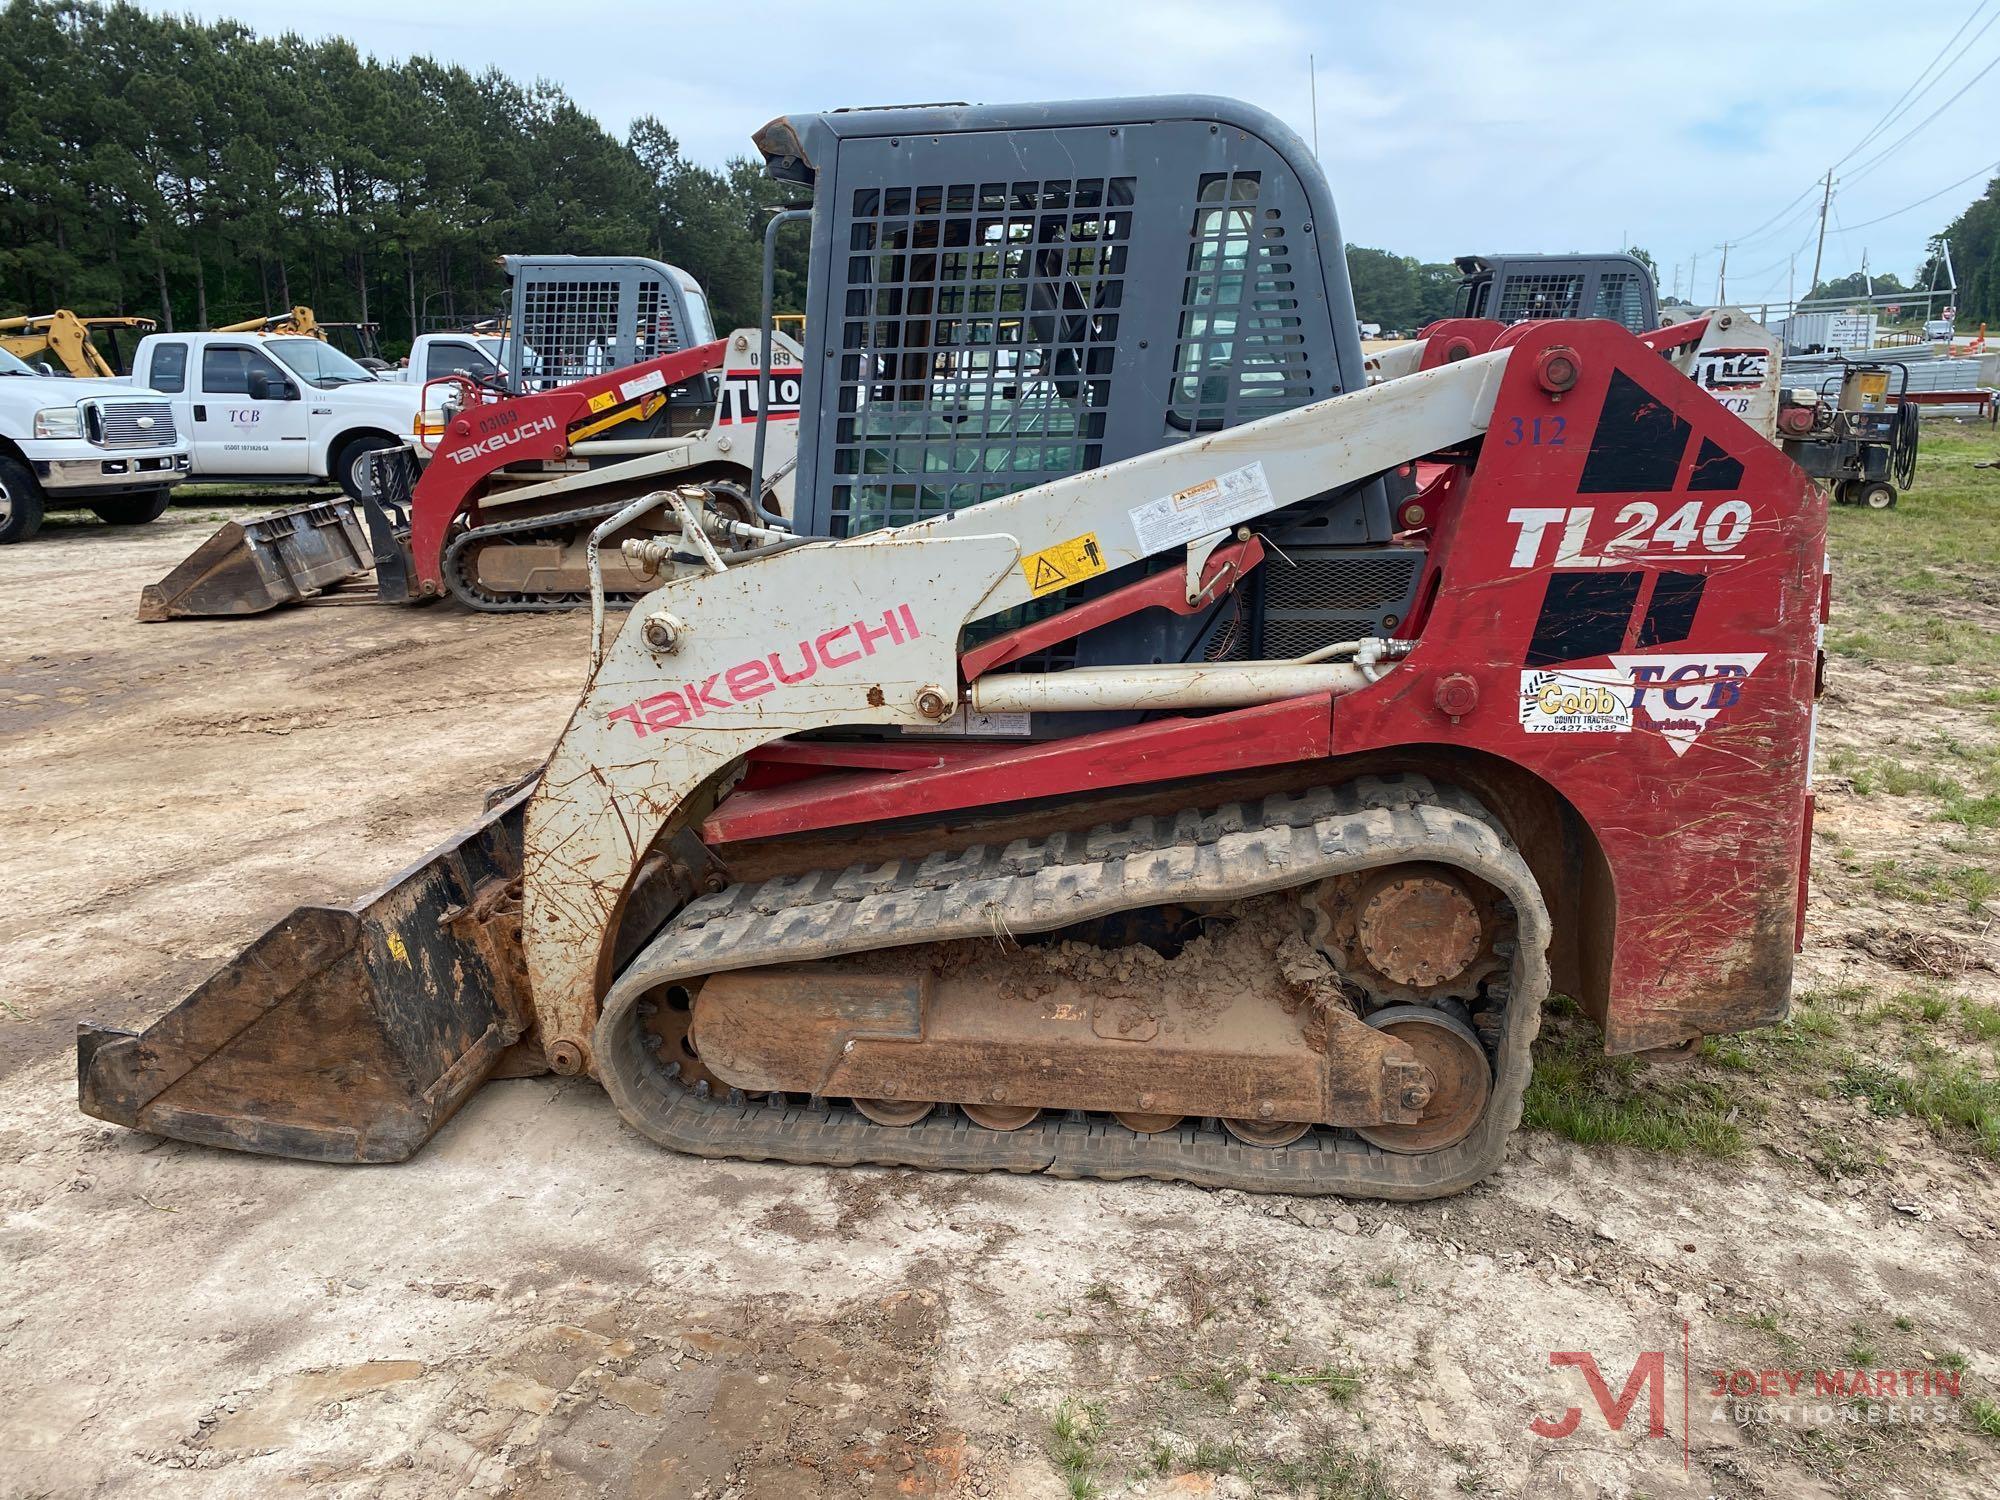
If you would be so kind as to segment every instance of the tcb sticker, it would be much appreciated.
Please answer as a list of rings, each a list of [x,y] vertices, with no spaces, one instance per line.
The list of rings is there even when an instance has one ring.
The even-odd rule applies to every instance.
[[[1704,655],[1658,654],[1611,655],[1611,667],[1524,670],[1521,678],[1520,723],[1528,733],[1629,733],[1636,727],[1658,731],[1675,755],[1683,755],[1716,718],[1740,704],[1748,679],[1764,659],[1764,653],[1712,653]]]

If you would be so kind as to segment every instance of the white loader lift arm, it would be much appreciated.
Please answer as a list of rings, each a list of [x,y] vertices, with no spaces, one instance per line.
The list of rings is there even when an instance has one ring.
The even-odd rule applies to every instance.
[[[952,716],[959,704],[958,651],[962,628],[1052,591],[1043,563],[1075,582],[1183,546],[1200,558],[1228,528],[1476,437],[1486,429],[1509,357],[1505,349],[1414,374],[983,503],[963,512],[851,539],[802,545],[666,584],[631,610],[554,750],[527,811],[524,841],[524,946],[545,1053],[558,1073],[586,1071],[599,999],[610,986],[612,941],[624,897],[662,830],[705,814],[727,772],[756,747],[799,732],[841,726],[920,726]],[[1359,684],[1353,666],[1231,663],[1228,694],[1193,686],[1211,667],[1117,669],[1069,674],[1089,701],[1069,702],[1039,673],[980,686],[977,702],[989,707],[1025,691],[1035,707],[1097,707],[1120,701],[1163,707],[1271,701],[1291,694]]]

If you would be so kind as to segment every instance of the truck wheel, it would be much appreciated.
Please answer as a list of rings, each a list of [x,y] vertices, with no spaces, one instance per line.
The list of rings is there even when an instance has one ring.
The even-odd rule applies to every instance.
[[[374,487],[368,454],[401,446],[395,440],[379,436],[365,436],[353,439],[341,449],[334,467],[334,475],[344,493],[351,499],[358,501],[373,497]]]
[[[1897,503],[1897,492],[1893,485],[1877,480],[1858,487],[1858,498],[1860,503],[1873,510],[1885,510],[1894,508]]]
[[[31,539],[41,527],[44,512],[41,493],[32,473],[18,460],[0,455],[0,545]]]
[[[100,500],[92,503],[90,509],[108,525],[125,526],[149,523],[164,514],[170,504],[171,492],[169,488],[163,487],[130,495]]]

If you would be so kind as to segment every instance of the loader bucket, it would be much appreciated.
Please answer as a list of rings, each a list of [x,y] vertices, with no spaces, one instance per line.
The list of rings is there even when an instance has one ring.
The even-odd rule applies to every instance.
[[[78,1101],[86,1113],[115,1123],[194,1143],[325,1162],[392,1162],[413,1154],[487,1077],[528,1026],[527,982],[519,940],[519,882],[525,789],[521,789],[370,896],[346,907],[298,907],[140,1034],[83,1023],[78,1034]]]
[[[369,539],[352,501],[343,498],[292,507],[223,526],[159,582],[143,588],[137,618],[144,623],[179,618],[256,614],[303,599],[374,567]]]

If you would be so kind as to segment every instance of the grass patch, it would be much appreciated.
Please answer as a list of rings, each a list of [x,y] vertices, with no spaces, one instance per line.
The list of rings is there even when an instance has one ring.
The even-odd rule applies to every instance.
[[[1965,1408],[1975,1427],[1989,1438],[2000,1440],[2000,1406],[1985,1398],[1977,1398],[1965,1404]]]
[[[1938,1023],[1952,1013],[1953,1006],[1951,998],[1933,989],[1920,988],[1900,992],[1862,1014],[1861,1019],[1864,1024],[1879,1025],[1892,1020],[1912,1025]]]
[[[1064,1481],[1071,1500],[1094,1500],[1101,1492],[1096,1481],[1097,1451],[1106,1423],[1106,1410],[1101,1403],[1078,1404],[1066,1398],[1057,1407],[1051,1419],[1049,1433],[1049,1453]]]
[[[1358,1371],[1328,1365],[1297,1372],[1266,1372],[1263,1377],[1265,1382],[1282,1387],[1319,1389],[1335,1402],[1350,1402],[1363,1386],[1363,1377]]]
[[[1857,1368],[1871,1368],[1875,1363],[1878,1351],[1868,1329],[1860,1323],[1850,1324],[1850,1339],[1846,1352],[1850,1365]]]
[[[1310,1495],[1315,1500],[1396,1500],[1396,1493],[1390,1486],[1378,1461],[1329,1441],[1301,1458],[1278,1463],[1268,1476],[1276,1485],[1297,1494]],[[1256,1493],[1269,1493],[1261,1488]]]
[[[1744,1139],[1734,1117],[1740,1106],[1729,1090],[1711,1081],[1648,1066],[1636,1058],[1605,1056],[1597,1030],[1585,1022],[1546,1028],[1537,1042],[1535,1066],[1526,1094],[1523,1122],[1530,1128],[1546,1130],[1584,1145],[1613,1144],[1669,1153],[1728,1157],[1744,1150]],[[1732,1055],[1753,1066],[1753,1054],[1742,1045]],[[1552,1006],[1552,1020],[1564,1009]]]
[[[1232,1401],[1237,1383],[1252,1372],[1241,1366],[1209,1366],[1202,1368],[1176,1372],[1174,1379],[1176,1385],[1182,1390],[1202,1395],[1215,1402],[1226,1405]]]
[[[1967,1034],[1973,1039],[1989,1042],[2000,1042],[2000,1009],[1981,1004],[1967,997],[1961,997],[1959,1001],[1960,1021]]]
[[[1938,1136],[1948,1140],[1961,1133],[1969,1133],[1974,1150],[1990,1159],[2000,1160],[2000,1081],[1983,1078],[1967,1064],[1929,1049],[1918,1048],[1912,1053],[1913,1073],[1893,1072],[1873,1062],[1849,1061],[1835,1080],[1836,1092],[1866,1101],[1872,1113],[1884,1117],[1907,1116],[1923,1120]]]

